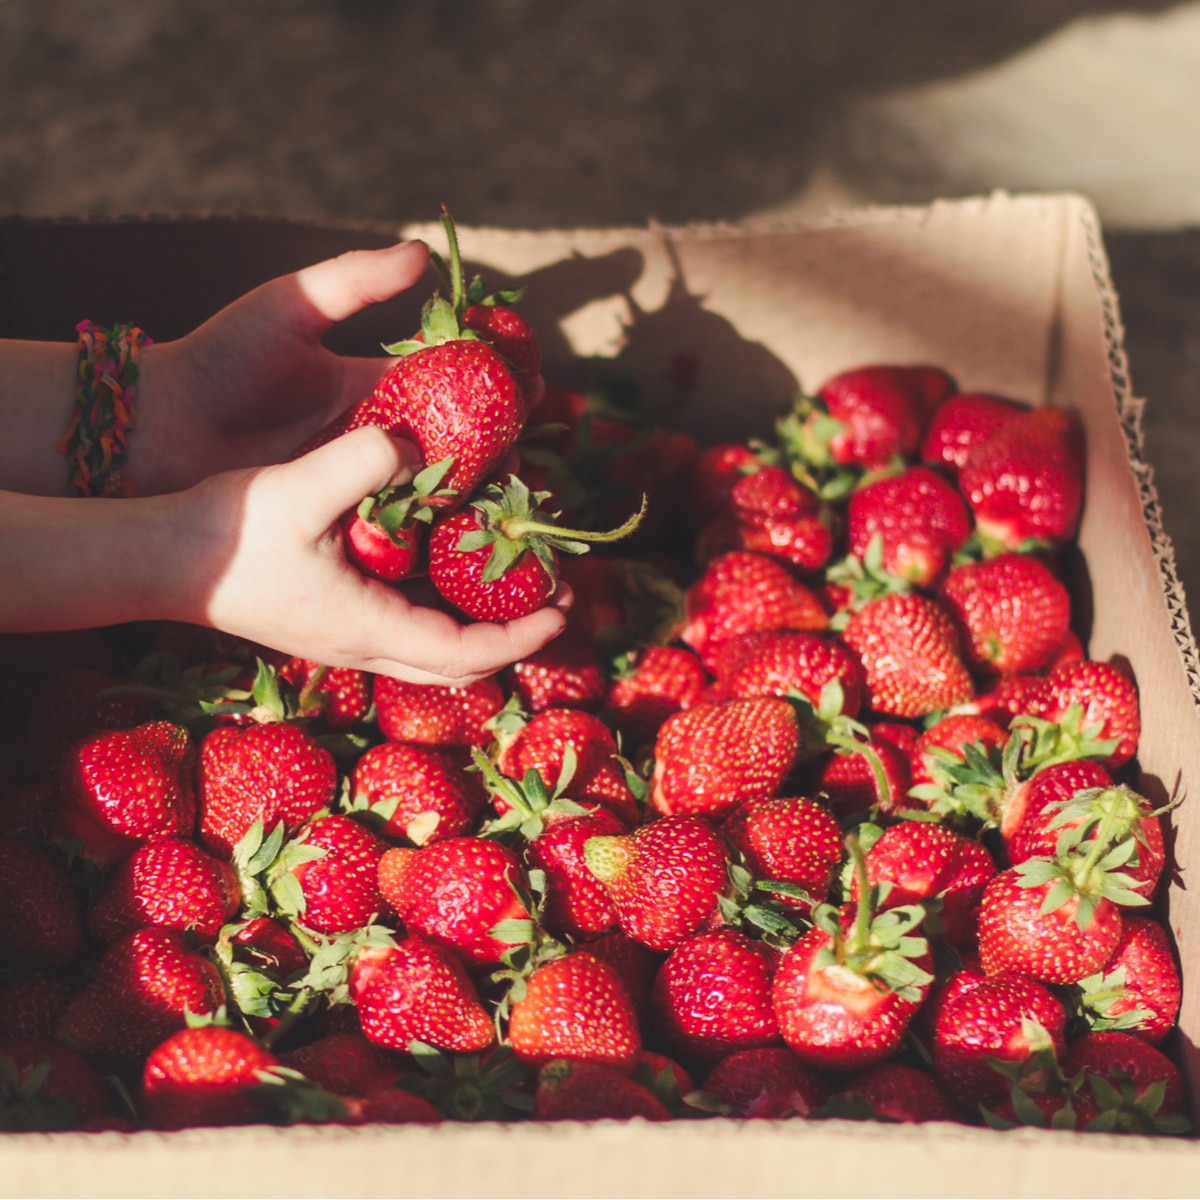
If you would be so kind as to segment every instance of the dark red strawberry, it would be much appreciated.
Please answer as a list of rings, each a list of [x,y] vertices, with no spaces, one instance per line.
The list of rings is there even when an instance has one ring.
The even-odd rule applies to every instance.
[[[73,963],[83,949],[83,921],[80,900],[71,876],[61,862],[45,849],[20,838],[0,836],[0,955],[6,963],[61,968]]]
[[[55,780],[59,799],[56,817],[56,835],[62,839],[81,839],[84,855],[106,866],[115,865],[151,837],[173,836],[192,837],[196,827],[197,803],[195,786],[196,748],[186,727],[157,720],[128,729],[96,733],[76,744],[61,761]]]
[[[571,953],[536,966],[524,986],[523,994],[512,1003],[508,1033],[514,1052],[524,1064],[536,1069],[557,1058],[598,1064],[631,1074],[641,1051],[642,1040],[633,1004],[616,970],[590,954]]]
[[[654,1121],[671,1119],[669,1111],[651,1090],[629,1076],[597,1063],[559,1059],[546,1064],[539,1073],[533,1108],[533,1119],[546,1121],[565,1120],[581,1121],[642,1119]]]
[[[731,928],[695,933],[675,947],[657,974],[651,997],[652,1025],[666,1050],[690,1068],[706,1070],[732,1052],[781,1044],[779,1028],[771,1002],[771,982],[780,959],[780,951],[762,941],[755,941]]]
[[[388,1050],[369,1041],[360,1033],[342,1032],[329,1034],[279,1054],[279,1064],[299,1072],[322,1089],[343,1097],[362,1097],[394,1084],[410,1063],[409,1057]]]
[[[277,668],[278,677],[292,686],[298,694],[298,706],[301,716],[318,718],[322,729],[331,732],[344,732],[352,728],[366,717],[371,705],[371,675],[353,668],[330,668],[308,660],[291,658]]]
[[[603,884],[587,867],[583,849],[592,837],[616,835],[625,832],[628,827],[608,810],[600,808],[592,814],[560,819],[527,844],[526,857],[530,867],[543,872],[545,877],[544,897],[540,917],[543,927],[554,937],[573,940],[587,939],[619,928],[617,913]]]
[[[650,803],[659,814],[702,813],[719,819],[732,811],[741,800],[776,795],[798,757],[801,730],[795,709],[788,701],[773,696],[716,703],[703,702],[666,720],[655,743]]]
[[[113,1114],[113,1099],[99,1071],[80,1054],[47,1037],[23,1038],[6,1035],[0,1038],[0,1132],[47,1132],[79,1129]]]
[[[50,1037],[74,992],[74,988],[64,976],[35,966],[0,982],[0,1037],[18,1040]]]
[[[578,621],[568,616],[566,627],[557,637],[505,670],[503,677],[512,693],[526,711],[536,713],[555,708],[572,708],[593,712],[600,709],[609,684],[604,664],[591,637]]]
[[[374,678],[373,695],[380,732],[391,741],[433,746],[468,746],[484,744],[491,737],[485,725],[503,706],[505,697],[494,675],[462,687],[414,684],[381,675]]]
[[[585,859],[590,870],[604,884],[617,911],[621,928],[627,935],[655,950],[668,951],[712,919],[728,886],[726,853],[720,838],[709,823],[698,815],[666,815],[627,834],[594,837],[585,844]]]
[[[852,1075],[841,1084],[833,1100],[831,1107],[847,1101],[865,1106],[874,1119],[904,1123],[923,1123],[927,1121],[963,1121],[963,1114],[935,1077],[925,1070],[897,1061],[889,1061],[867,1068]],[[851,1116],[854,1110],[847,1105],[846,1113]],[[834,1109],[839,1116],[841,1109]]]
[[[1141,1134],[1186,1132],[1190,1125],[1184,1117],[1187,1104],[1185,1085],[1180,1071],[1169,1058],[1144,1040],[1125,1032],[1105,1031],[1086,1034],[1069,1048],[1063,1064],[1063,1072],[1069,1079],[1082,1078],[1079,1093],[1083,1099],[1092,1101],[1102,1114],[1091,1128]]]
[[[117,867],[87,918],[87,928],[93,939],[108,944],[149,925],[190,933],[201,943],[213,944],[222,926],[234,917],[243,900],[235,872],[230,865],[207,854],[196,844],[183,838],[152,839]]]
[[[727,1056],[714,1066],[705,1079],[701,1088],[702,1108],[735,1118],[756,1119],[779,1119],[789,1117],[808,1117],[825,1104],[830,1094],[830,1083],[823,1074],[803,1062],[786,1046],[737,1051]]]
[[[604,702],[604,709],[630,750],[651,744],[667,718],[698,703],[702,698],[709,678],[698,656],[689,649],[679,646],[650,646],[636,655],[626,672],[610,682]]]
[[[746,474],[760,467],[760,461],[752,448],[743,443],[717,443],[703,448],[694,462],[683,508],[684,516],[692,532],[698,532],[726,510],[734,486]]]

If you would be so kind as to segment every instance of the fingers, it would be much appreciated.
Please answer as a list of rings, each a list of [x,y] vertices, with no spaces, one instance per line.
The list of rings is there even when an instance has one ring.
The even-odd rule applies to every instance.
[[[375,303],[387,300],[416,283],[424,273],[429,261],[428,247],[421,241],[410,241],[380,250],[352,251],[301,270],[294,278],[301,296],[307,301],[316,317],[328,327]]]
[[[281,468],[289,473],[289,481],[303,497],[320,496],[322,501],[317,518],[328,521],[329,516],[357,506],[361,500],[390,486],[409,482],[422,467],[421,453],[413,443],[390,435],[378,427],[368,426],[346,433]]]

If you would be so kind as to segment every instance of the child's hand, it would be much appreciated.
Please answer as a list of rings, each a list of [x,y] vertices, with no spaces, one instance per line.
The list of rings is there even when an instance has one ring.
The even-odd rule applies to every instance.
[[[338,519],[343,512],[389,484],[407,482],[421,465],[414,447],[371,427],[345,435],[291,463],[219,474],[178,495],[163,497],[177,541],[180,619],[206,624],[329,666],[350,666],[423,684],[463,685],[537,651],[563,628],[565,617],[556,606],[506,624],[463,623],[437,609],[415,605],[393,588],[364,576],[346,562]],[[555,601],[565,607],[571,597],[566,592]]]
[[[234,302],[183,339],[146,348],[142,353],[137,422],[130,438],[129,470],[142,496],[182,490],[219,471],[282,461],[315,430],[368,394],[392,360],[385,357],[347,359],[321,346],[321,339],[334,324],[377,302],[387,300],[419,281],[428,263],[428,248],[421,242],[408,242],[382,250],[350,252],[264,284]],[[153,333],[151,316],[145,322]]]

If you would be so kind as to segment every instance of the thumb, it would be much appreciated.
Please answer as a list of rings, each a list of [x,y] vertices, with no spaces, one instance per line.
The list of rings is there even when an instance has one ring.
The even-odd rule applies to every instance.
[[[286,465],[294,483],[299,489],[320,495],[339,512],[355,506],[364,498],[391,486],[410,482],[422,467],[421,452],[412,442],[392,436],[379,427],[367,426],[348,432]]]

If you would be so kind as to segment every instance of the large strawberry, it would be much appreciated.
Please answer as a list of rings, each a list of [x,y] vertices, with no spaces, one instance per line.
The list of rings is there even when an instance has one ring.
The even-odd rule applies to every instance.
[[[947,398],[934,412],[921,440],[920,457],[926,463],[948,470],[955,475],[965,464],[974,448],[994,435],[1001,426],[1027,409],[1019,403],[1001,396],[975,393],[958,393]]]
[[[83,948],[83,924],[80,901],[71,876],[61,862],[45,849],[20,838],[0,836],[0,952],[5,962],[59,968],[72,964]]]
[[[904,1123],[922,1123],[928,1121],[963,1121],[963,1114],[935,1077],[928,1072],[910,1064],[893,1060],[865,1068],[843,1081],[825,1113],[829,1115],[857,1115],[856,1108],[866,1110],[874,1119]]]
[[[464,746],[481,745],[491,737],[484,725],[504,706],[504,695],[495,677],[491,676],[472,684],[459,686],[425,685],[410,683],[387,676],[376,676],[373,685],[373,697],[380,731],[388,740],[433,746]]]
[[[701,1086],[698,1107],[736,1118],[759,1119],[775,1119],[810,1116],[825,1104],[830,1094],[830,1082],[820,1071],[801,1061],[791,1049],[783,1046],[735,1051],[719,1061],[708,1074]]]
[[[1080,1094],[1095,1103],[1101,1114],[1090,1128],[1129,1133],[1179,1133],[1188,1131],[1189,1123],[1185,1116],[1187,1101],[1184,1081],[1178,1068],[1166,1055],[1143,1040],[1123,1031],[1090,1032],[1071,1045],[1063,1064],[1064,1075],[1072,1079],[1081,1078]]]
[[[193,836],[196,822],[195,745],[186,728],[164,721],[153,721],[128,729],[97,733],[76,744],[61,761],[56,777],[59,800],[56,816],[56,833],[61,838],[82,840],[84,855],[108,867],[117,864],[151,836]]]
[[[616,835],[626,831],[628,827],[608,810],[599,807],[594,813],[557,820],[527,844],[526,857],[531,868],[541,871],[545,879],[540,917],[542,925],[552,936],[577,940],[596,936],[619,928],[617,912],[602,882],[588,869],[585,858],[585,846],[592,837]]]
[[[568,1059],[556,1059],[544,1065],[539,1073],[532,1114],[535,1119],[547,1121],[560,1120],[590,1121],[601,1120],[626,1120],[639,1117],[649,1121],[669,1120],[670,1112],[652,1090],[633,1078],[602,1064]]]

